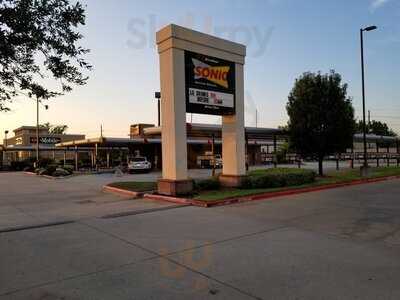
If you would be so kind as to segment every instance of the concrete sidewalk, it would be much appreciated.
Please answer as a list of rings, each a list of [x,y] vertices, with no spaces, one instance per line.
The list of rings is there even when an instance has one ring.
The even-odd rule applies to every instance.
[[[0,299],[287,299],[399,299],[400,257],[400,179],[386,182],[286,197],[266,202],[257,202],[207,209],[192,207],[182,207],[106,219],[93,216],[81,219],[74,223],[0,234]]]
[[[110,174],[98,175],[78,176],[66,179],[53,180],[26,174],[20,172],[18,173],[0,173],[0,231],[11,228],[25,226],[31,226],[55,222],[82,220],[86,218],[97,217],[110,214],[123,212],[138,211],[149,209],[164,208],[173,204],[137,199],[132,200],[128,197],[122,197],[102,192],[102,186],[110,182],[122,180],[121,178]],[[130,180],[126,178],[124,180]]]

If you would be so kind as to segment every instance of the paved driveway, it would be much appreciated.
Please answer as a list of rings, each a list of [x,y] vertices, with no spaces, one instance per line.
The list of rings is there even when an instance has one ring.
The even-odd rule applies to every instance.
[[[97,217],[109,214],[138,210],[161,208],[171,205],[167,203],[147,201],[139,199],[134,200],[102,192],[102,186],[110,182],[129,180],[133,178],[137,179],[135,175],[126,175],[119,177],[111,174],[97,175],[78,176],[66,179],[59,179],[53,180],[25,174],[20,172],[18,173],[0,173],[0,231],[6,229],[21,226],[26,226],[42,224],[50,222],[61,222],[84,219],[90,217]],[[146,174],[137,176],[142,180],[146,180]]]
[[[15,187],[15,183],[6,184],[1,177],[1,219],[20,207],[22,212],[37,217],[73,216],[71,207],[84,199],[95,199],[96,204],[87,204],[89,208],[77,214],[76,222],[62,225],[0,233],[0,299],[7,299],[391,299],[400,299],[400,291],[400,180],[365,185],[292,196],[277,199],[208,209],[193,207],[170,207],[166,210],[138,211],[138,214],[104,219],[100,217],[103,207],[124,204],[117,209],[132,209],[133,205],[148,205],[160,207],[160,203],[147,203],[114,198],[114,196],[100,193],[94,183],[88,183],[85,197],[72,185],[58,181],[44,181],[31,189],[35,195]],[[65,211],[51,209],[52,200],[70,202]],[[31,181],[25,177],[13,174],[12,180]],[[17,200],[11,196],[16,193],[20,195]],[[58,185],[65,185],[61,194]],[[6,201],[3,192],[6,187]]]

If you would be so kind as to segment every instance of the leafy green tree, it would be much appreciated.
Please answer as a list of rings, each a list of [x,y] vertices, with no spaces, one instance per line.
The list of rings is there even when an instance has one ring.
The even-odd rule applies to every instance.
[[[68,126],[66,125],[53,125],[48,122],[43,124],[42,125],[41,123],[40,128],[44,128],[47,129],[50,134],[65,134],[68,129]]]
[[[50,130],[50,133],[53,134],[66,134],[67,129],[68,131],[68,126],[66,125],[57,125],[53,126]]]
[[[84,7],[78,2],[72,3],[68,0],[0,0],[0,111],[9,111],[8,103],[13,102],[13,98],[21,94],[41,99],[47,99],[72,91],[72,85],[84,85],[88,78],[81,72],[93,68],[82,57],[90,51],[77,45],[82,36],[78,31],[78,27],[85,24],[85,14]],[[43,85],[50,77],[60,84],[52,91]]]
[[[319,166],[319,174],[323,176],[323,160],[326,155],[342,152],[352,145],[355,128],[354,110],[351,100],[347,95],[347,84],[343,84],[341,76],[333,71],[324,75],[320,73],[305,73],[295,81],[295,85],[289,95],[286,108],[289,118],[288,127],[291,145],[295,148],[296,152],[303,156],[312,157],[318,160]]]
[[[371,122],[366,124],[367,129],[367,133],[372,134],[384,136],[397,136],[397,134],[385,123],[380,121],[372,120]],[[363,122],[364,121],[360,120],[357,122],[356,131],[362,134],[363,130]]]
[[[289,152],[289,142],[286,141],[282,143],[278,149],[276,155],[278,164],[279,163],[286,163],[287,161],[286,156]]]

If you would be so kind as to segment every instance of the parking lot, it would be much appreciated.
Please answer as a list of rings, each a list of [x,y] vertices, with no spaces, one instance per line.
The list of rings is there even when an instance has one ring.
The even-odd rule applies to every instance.
[[[112,181],[126,180],[134,176],[143,180],[156,174],[130,175],[117,178],[113,175],[79,176],[63,180],[50,180],[20,173],[1,173],[0,178],[0,299],[251,299],[399,299],[400,257],[400,180],[396,180],[286,197],[270,200],[208,209],[137,199],[127,199],[101,192],[101,185]],[[201,176],[210,170],[202,170],[195,176]],[[117,215],[127,211],[128,215]]]

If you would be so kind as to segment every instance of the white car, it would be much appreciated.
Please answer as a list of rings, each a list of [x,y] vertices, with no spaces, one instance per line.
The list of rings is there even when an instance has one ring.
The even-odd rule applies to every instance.
[[[142,171],[143,172],[147,172],[151,170],[152,166],[152,164],[148,161],[146,157],[135,157],[131,159],[128,164],[128,169],[129,173],[138,172]]]

